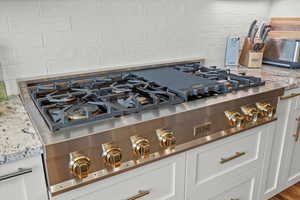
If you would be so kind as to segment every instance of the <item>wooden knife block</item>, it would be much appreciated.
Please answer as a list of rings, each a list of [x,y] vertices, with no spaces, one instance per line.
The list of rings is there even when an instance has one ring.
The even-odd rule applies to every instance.
[[[242,50],[239,61],[240,65],[245,66],[249,68],[260,68],[262,65],[263,56],[264,48],[260,51],[258,52],[253,51],[253,45],[250,40],[249,38],[246,38],[244,42]],[[255,42],[259,42],[257,38]]]

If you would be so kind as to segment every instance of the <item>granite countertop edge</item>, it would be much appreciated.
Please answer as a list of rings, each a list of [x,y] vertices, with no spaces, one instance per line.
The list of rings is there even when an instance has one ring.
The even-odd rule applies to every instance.
[[[9,163],[40,155],[43,154],[43,145],[40,136],[34,128],[30,119],[19,97],[17,96],[11,96],[8,101],[0,102],[0,162],[0,166]]]

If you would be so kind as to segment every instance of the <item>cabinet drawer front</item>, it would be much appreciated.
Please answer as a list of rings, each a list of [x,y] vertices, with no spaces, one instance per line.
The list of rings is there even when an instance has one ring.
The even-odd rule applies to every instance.
[[[130,171],[96,183],[91,184],[76,190],[54,197],[55,200],[98,200],[100,199],[115,200],[180,200],[184,199],[184,187],[185,165],[185,154],[179,154],[177,155],[150,165]]]
[[[225,192],[216,196],[212,198],[209,198],[209,200],[251,200],[252,194],[253,194],[253,190],[254,178],[252,178],[242,183],[240,183],[231,188]]]
[[[81,199],[90,200],[99,200],[99,197],[107,197],[103,199],[118,200],[125,200],[135,197],[139,194],[141,194],[140,191],[144,191],[148,193],[144,195],[143,199],[167,199],[173,196],[175,192],[175,168],[176,168],[175,164],[170,164],[158,169],[154,169],[152,172],[148,172],[145,174],[140,175],[124,181],[105,189],[101,191],[96,192],[90,195],[86,195]]]
[[[44,178],[44,171],[42,163],[42,159],[41,156],[37,156],[10,163],[4,165],[0,165],[0,194],[2,195],[0,199],[15,200],[47,200],[48,198],[45,179]]]
[[[214,177],[229,171],[248,164],[258,159],[259,150],[261,138],[260,132],[253,133],[248,135],[244,137],[230,141],[226,143],[213,147],[215,148],[204,150],[206,151],[201,151],[195,152],[196,166],[196,183],[204,182]]]

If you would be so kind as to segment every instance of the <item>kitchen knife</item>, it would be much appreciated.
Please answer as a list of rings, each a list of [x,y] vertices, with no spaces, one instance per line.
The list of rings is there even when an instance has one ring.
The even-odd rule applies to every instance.
[[[266,30],[271,28],[271,25],[265,25],[261,31],[260,33],[260,35],[261,33],[260,38],[263,39],[264,35],[266,31]]]
[[[251,25],[248,32],[248,38],[250,38],[251,37],[255,27],[257,23],[257,20],[254,20]]]
[[[262,38],[262,43],[264,43],[265,45],[268,35],[268,34],[271,30],[271,27],[267,27],[264,32],[264,34]]]
[[[250,39],[251,43],[254,44],[254,41],[259,28],[257,27],[259,26],[255,26],[251,34]]]
[[[259,36],[262,40],[262,38],[264,34],[265,28],[267,25],[266,23],[263,23],[260,28],[260,31]]]

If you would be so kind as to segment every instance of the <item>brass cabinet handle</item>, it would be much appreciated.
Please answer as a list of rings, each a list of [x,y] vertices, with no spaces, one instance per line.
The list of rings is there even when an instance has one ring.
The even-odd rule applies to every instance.
[[[150,191],[148,190],[144,191],[140,190],[137,195],[136,195],[132,197],[127,199],[128,200],[136,200],[142,197],[146,196],[150,194]]]
[[[237,153],[233,156],[226,158],[221,158],[220,164],[223,164],[233,160],[242,156],[246,154],[246,152],[235,152]]]
[[[300,96],[300,93],[292,93],[292,94],[286,96],[282,96],[281,95],[280,100],[285,100],[299,96]]]
[[[300,133],[300,118],[299,116],[296,120],[298,121],[298,124],[296,133],[293,135],[295,139],[295,142],[298,142]]]
[[[0,181],[2,181],[13,178],[19,176],[33,172],[32,171],[32,169],[30,168],[19,168],[18,171],[14,172],[4,175],[0,176]]]

